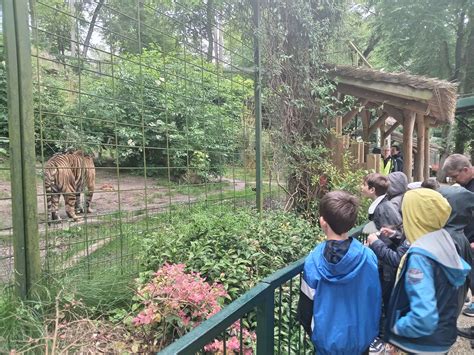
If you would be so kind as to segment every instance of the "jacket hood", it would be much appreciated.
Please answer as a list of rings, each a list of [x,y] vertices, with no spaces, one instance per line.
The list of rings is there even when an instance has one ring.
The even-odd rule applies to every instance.
[[[405,234],[410,243],[414,244],[416,240],[427,234],[438,230],[444,227],[451,213],[451,208],[447,200],[439,192],[425,188],[420,188],[413,190],[407,191],[404,196],[402,206],[403,223]]]
[[[393,172],[388,175],[388,179],[390,183],[387,193],[388,196],[392,197],[405,193],[407,190],[408,180],[406,175],[402,172]]]
[[[444,186],[437,190],[447,199],[452,209],[450,216],[444,228],[449,232],[454,232],[458,233],[463,232],[465,227],[473,220],[474,206],[474,193],[460,186],[454,186],[444,187]]]
[[[431,259],[440,264],[446,276],[451,284],[456,287],[462,286],[466,281],[466,276],[470,273],[471,268],[458,254],[453,240],[447,231],[443,229],[426,234],[413,243],[408,252],[409,253],[414,253],[421,254]]]
[[[345,283],[354,278],[360,271],[364,265],[364,261],[367,256],[363,251],[364,246],[357,240],[353,239],[347,252],[339,262],[335,264],[329,262],[323,257],[316,258],[313,254],[313,261],[316,267],[323,278],[330,282],[337,283]],[[320,247],[325,248],[326,241]]]

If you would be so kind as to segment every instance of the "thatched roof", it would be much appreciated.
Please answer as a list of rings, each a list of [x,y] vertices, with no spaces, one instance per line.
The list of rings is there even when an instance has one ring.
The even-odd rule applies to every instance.
[[[457,85],[444,80],[442,80],[404,73],[390,73],[372,69],[348,66],[337,65],[328,65],[329,74],[337,80],[335,81],[344,85],[362,90],[367,94],[372,92],[379,98],[378,103],[390,102],[390,96],[396,100],[415,104],[417,108],[422,107],[428,108],[424,114],[430,117],[434,123],[453,122],[456,108],[457,89]],[[427,106],[420,106],[423,104]]]

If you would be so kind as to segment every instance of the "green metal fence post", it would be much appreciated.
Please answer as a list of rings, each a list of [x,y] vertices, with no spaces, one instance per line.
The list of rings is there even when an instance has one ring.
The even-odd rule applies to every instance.
[[[22,297],[26,298],[39,278],[41,265],[40,260],[37,215],[35,164],[35,147],[32,82],[31,48],[28,24],[28,0],[5,1],[3,11],[7,70],[8,96],[8,113],[10,148],[12,196],[12,209],[15,277],[18,294]]]
[[[256,147],[255,151],[256,155],[256,205],[259,212],[262,212],[262,143],[261,141],[262,125],[261,88],[261,65],[260,42],[260,5],[259,0],[252,0],[254,28],[254,56],[255,72],[254,85],[255,107],[255,140]]]
[[[257,308],[257,355],[273,354],[274,350],[274,293],[272,289],[272,292],[267,295],[264,300]]]

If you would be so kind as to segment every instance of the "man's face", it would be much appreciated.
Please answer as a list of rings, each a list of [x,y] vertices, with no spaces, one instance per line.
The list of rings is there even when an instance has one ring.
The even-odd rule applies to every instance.
[[[383,153],[384,158],[388,158],[391,154],[391,152],[390,148],[384,148]]]
[[[447,176],[451,178],[457,183],[461,185],[466,185],[473,177],[473,168],[465,167],[460,170],[455,171],[451,171],[447,173]]]
[[[398,153],[395,147],[391,147],[391,155],[393,156],[398,154]]]

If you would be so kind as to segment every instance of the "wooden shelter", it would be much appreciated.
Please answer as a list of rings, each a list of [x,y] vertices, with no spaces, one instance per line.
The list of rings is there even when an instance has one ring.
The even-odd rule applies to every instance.
[[[457,86],[451,82],[403,73],[389,73],[378,70],[348,66],[331,65],[327,67],[330,75],[336,82],[336,92],[343,95],[349,95],[357,98],[359,103],[356,107],[345,114],[342,118],[342,128],[358,115],[361,117],[363,129],[362,139],[367,142],[370,135],[378,129],[381,129],[382,142],[399,126],[403,127],[403,136],[404,172],[412,180],[412,167],[415,166],[414,176],[415,180],[422,180],[429,177],[430,152],[429,145],[429,128],[444,124],[453,123],[456,107],[456,98]],[[416,133],[418,152],[424,152],[416,155],[417,161],[413,165],[413,140]],[[385,121],[391,116],[397,121],[385,132]],[[376,116],[372,118],[372,112],[376,112]],[[369,152],[365,151],[365,156]]]

